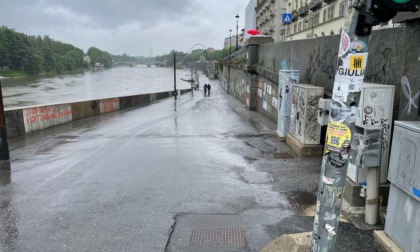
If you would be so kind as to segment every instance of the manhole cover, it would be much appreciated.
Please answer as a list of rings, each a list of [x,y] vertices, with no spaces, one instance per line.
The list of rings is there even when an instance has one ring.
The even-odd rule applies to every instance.
[[[287,152],[276,152],[278,153],[273,153],[273,159],[293,159],[293,156]]]
[[[244,229],[241,227],[236,227],[234,228],[219,228],[201,229],[197,229],[193,230],[190,243],[191,246],[237,246],[242,247],[246,246],[244,233]]]

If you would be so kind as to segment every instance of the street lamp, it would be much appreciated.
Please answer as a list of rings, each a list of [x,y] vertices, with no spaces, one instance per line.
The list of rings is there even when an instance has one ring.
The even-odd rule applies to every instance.
[[[230,36],[229,34],[229,58],[230,60],[231,50],[231,40],[232,34],[231,36],[232,31],[230,28],[229,32]]]
[[[238,44],[238,22],[239,16],[238,14],[235,16],[236,20],[236,51],[239,49]]]
[[[230,83],[230,68],[231,52],[231,40],[232,34],[231,36],[232,31],[230,28],[229,33],[229,51],[228,66],[228,83],[227,92],[229,95]]]
[[[188,50],[180,59],[176,60],[176,54],[174,49],[174,53],[173,57],[174,69],[174,96],[175,100],[177,97],[176,80],[176,66],[177,62],[178,62],[184,58],[193,48],[199,45],[204,47],[205,51],[204,52],[206,55],[207,51],[206,46],[202,44],[196,44]]]

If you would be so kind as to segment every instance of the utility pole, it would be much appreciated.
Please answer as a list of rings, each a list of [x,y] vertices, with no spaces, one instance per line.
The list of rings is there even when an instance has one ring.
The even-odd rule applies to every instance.
[[[177,99],[176,81],[176,55],[175,50],[173,55],[174,73],[174,98]]]
[[[0,80],[0,170],[10,170],[10,165],[9,158],[10,160],[9,152],[7,136],[6,128],[6,124],[4,108],[2,92],[1,79]]]
[[[228,82],[227,93],[229,94],[230,85],[231,77],[230,79],[231,75],[230,70],[231,70],[230,68],[231,54],[231,40],[232,34],[231,36],[232,31],[230,28],[229,33],[229,50],[228,67]]]
[[[236,20],[236,47],[235,51],[237,51],[239,49],[238,42],[238,22],[239,16],[238,14],[235,16]]]
[[[358,10],[352,7],[344,9],[349,11],[346,16],[344,25],[342,30],[339,50],[338,55],[338,64],[335,76],[331,106],[331,111],[327,131],[326,142],[321,170],[321,176],[318,189],[316,213],[314,221],[313,231],[311,245],[311,252],[336,251],[335,246],[342,204],[344,187],[346,180],[349,157],[349,149],[355,125],[356,117],[356,106],[358,105],[360,94],[360,88],[363,82],[368,53],[368,48],[366,45],[369,37],[370,31],[365,29],[366,27],[357,27],[359,17],[359,10],[365,12],[370,12],[370,10],[360,10],[365,6],[359,6]],[[356,34],[356,28],[366,32],[363,34]]]
[[[349,1],[346,1],[345,12],[346,16],[344,25],[342,30],[338,55],[337,68],[334,81],[330,114],[328,123],[325,147],[317,198],[317,204],[312,236],[311,247],[311,252],[328,252],[336,251],[335,246],[342,204],[344,187],[346,180],[350,146],[354,131],[360,96],[360,89],[363,83],[368,55],[368,48],[367,43],[371,32],[372,26],[388,22],[399,12],[414,12],[419,10],[420,0],[366,0],[349,7]]]

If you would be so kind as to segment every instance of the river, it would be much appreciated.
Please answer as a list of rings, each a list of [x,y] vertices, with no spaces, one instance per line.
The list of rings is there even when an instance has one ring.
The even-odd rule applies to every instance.
[[[4,107],[8,109],[25,107],[29,106],[53,104],[107,98],[170,91],[174,90],[174,74],[172,68],[152,67],[148,67],[145,65],[139,65],[132,67],[118,67],[102,71],[86,71],[82,73],[74,74],[59,75],[41,78],[34,77],[2,79],[2,90]],[[190,83],[181,80],[180,78],[189,79],[190,70],[177,70],[177,82],[176,80],[177,89],[187,89],[191,87]]]

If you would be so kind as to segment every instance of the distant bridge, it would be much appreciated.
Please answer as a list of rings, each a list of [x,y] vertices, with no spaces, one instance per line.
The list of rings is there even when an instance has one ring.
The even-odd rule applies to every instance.
[[[137,63],[136,62],[126,61],[113,61],[113,67],[120,66],[127,66],[134,67],[132,66],[137,65]]]
[[[114,67],[119,66],[129,66],[131,67],[138,64],[139,63],[128,61],[114,61],[113,64]],[[146,64],[149,67],[153,65],[157,67],[165,67],[166,65],[166,61],[157,61],[155,62],[150,62]]]

